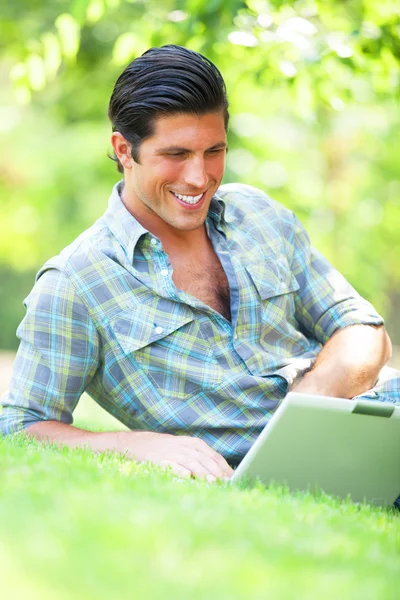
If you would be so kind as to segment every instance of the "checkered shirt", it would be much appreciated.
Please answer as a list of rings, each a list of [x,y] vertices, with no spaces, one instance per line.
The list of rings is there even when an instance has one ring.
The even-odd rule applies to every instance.
[[[212,200],[206,222],[207,232],[228,278],[231,302],[231,322],[192,295],[175,288],[171,265],[159,239],[144,229],[126,209],[120,198],[121,182],[114,187],[106,214],[57,256],[47,262],[38,273],[36,284],[25,302],[27,312],[16,333],[21,340],[9,391],[3,396],[0,432],[10,434],[41,420],[55,420],[71,424],[73,411],[85,391],[100,405],[129,428],[201,437],[234,465],[244,456],[294,382],[311,367],[322,346],[338,328],[356,324],[380,325],[383,319],[311,245],[307,234],[294,214],[255,188],[239,184],[222,185]]]

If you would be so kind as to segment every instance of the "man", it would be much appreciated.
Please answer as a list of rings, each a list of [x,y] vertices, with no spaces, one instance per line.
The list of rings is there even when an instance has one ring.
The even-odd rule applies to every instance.
[[[380,316],[310,244],[306,232],[293,214],[255,188],[233,184],[220,187],[227,149],[228,104],[223,79],[214,65],[201,55],[181,47],[170,45],[151,49],[128,66],[117,81],[108,109],[113,131],[111,139],[122,181],[114,187],[105,215],[39,271],[36,284],[26,301],[27,313],[17,332],[21,340],[9,392],[4,398],[0,426],[5,435],[24,429],[28,435],[62,444],[123,453],[132,458],[170,467],[180,476],[228,478],[289,390],[349,398],[359,395],[395,403],[400,397],[399,377],[374,385],[392,350]],[[72,426],[72,412],[84,390],[131,430],[127,432],[90,432]]]

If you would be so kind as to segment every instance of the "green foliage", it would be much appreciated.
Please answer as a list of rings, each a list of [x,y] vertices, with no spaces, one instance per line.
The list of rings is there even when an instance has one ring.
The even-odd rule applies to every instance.
[[[104,454],[96,456],[85,450],[61,450],[17,437],[0,440],[0,469],[2,476],[0,499],[0,575],[3,597],[48,600],[129,598],[258,599],[268,597],[278,600],[321,598],[328,600],[393,600],[398,597],[398,575],[400,567],[399,514],[390,509],[381,509],[339,501],[325,496],[314,497],[309,494],[291,494],[279,487],[246,490],[223,484],[177,480],[172,474],[146,464],[135,464],[120,457]]]
[[[67,244],[105,210],[109,190],[118,177],[113,164],[107,159],[109,128],[105,112],[114,82],[125,65],[149,47],[169,43],[182,44],[208,55],[222,71],[228,87],[232,115],[226,181],[243,181],[257,186],[297,212],[309,230],[314,244],[347,276],[356,288],[390,318],[389,329],[399,344],[400,326],[395,316],[400,304],[400,178],[398,170],[400,147],[398,102],[400,86],[400,4],[394,0],[349,0],[345,2],[302,0],[290,3],[279,0],[229,0],[134,1],[130,0],[75,0],[71,3],[16,0],[4,10],[0,48],[0,73],[4,85],[0,89],[0,126],[4,139],[0,152],[0,262],[13,269],[18,280]],[[11,348],[15,342],[7,336],[2,343]]]

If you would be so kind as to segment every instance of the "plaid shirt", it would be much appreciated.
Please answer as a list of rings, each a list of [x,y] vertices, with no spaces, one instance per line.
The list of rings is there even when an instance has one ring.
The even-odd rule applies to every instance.
[[[39,271],[36,284],[25,302],[28,312],[16,332],[21,340],[9,392],[4,396],[0,430],[7,435],[41,420],[57,420],[71,424],[73,410],[84,391],[129,428],[199,436],[234,465],[244,456],[294,382],[311,367],[322,346],[338,328],[356,324],[382,324],[382,318],[317,251],[311,248],[307,234],[293,213],[252,187],[236,184],[223,185],[212,200],[206,222],[207,232],[228,278],[231,298],[231,321],[191,295],[176,288],[172,279],[172,268],[159,240],[141,226],[127,210],[120,199],[121,183],[115,186],[105,215]]]

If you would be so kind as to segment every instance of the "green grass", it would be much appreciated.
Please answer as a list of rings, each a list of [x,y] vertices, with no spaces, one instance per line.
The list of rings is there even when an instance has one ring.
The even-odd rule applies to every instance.
[[[400,596],[400,512],[343,502],[325,496],[315,497],[309,494],[291,494],[282,488],[265,489],[261,486],[248,490],[233,487],[228,484],[178,480],[170,473],[110,455],[94,455],[85,450],[72,451],[43,446],[19,436],[0,440],[0,597],[4,600],[26,599],[31,600],[165,598],[272,599],[397,600]],[[106,425],[97,421],[98,429]]]

